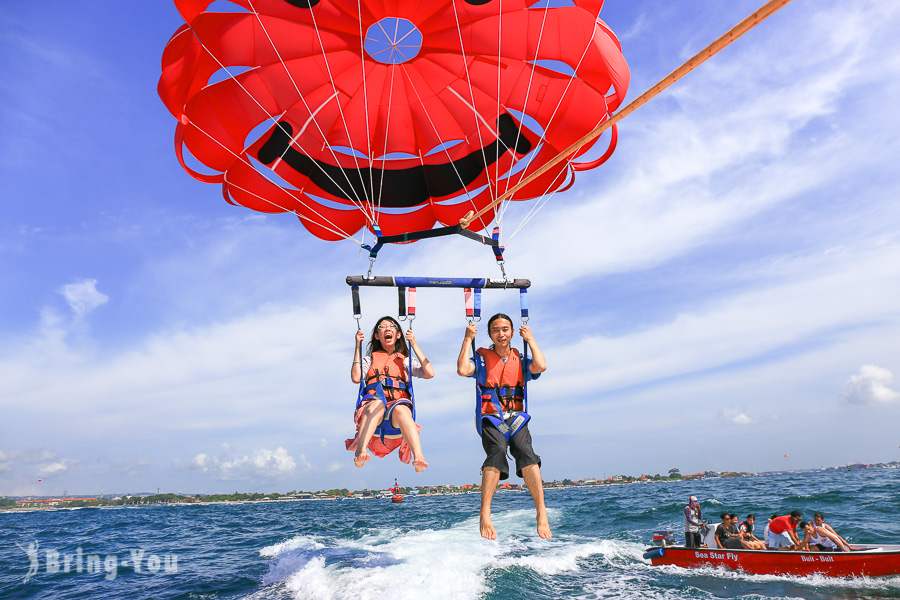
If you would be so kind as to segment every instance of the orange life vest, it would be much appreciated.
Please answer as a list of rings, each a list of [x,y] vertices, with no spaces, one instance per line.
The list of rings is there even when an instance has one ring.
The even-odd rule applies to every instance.
[[[401,354],[397,353],[389,354],[383,351],[376,351],[371,354],[371,364],[365,376],[366,391],[364,398],[368,399],[377,396],[373,384],[380,381],[385,395],[385,399],[389,402],[393,400],[410,397],[408,390],[408,376],[405,369],[407,358]]]
[[[483,389],[493,388],[503,391],[497,394],[503,411],[524,411],[523,399],[524,376],[518,349],[512,348],[505,362],[494,350],[480,347],[477,351],[484,360],[486,371],[485,381],[479,383]],[[492,394],[482,393],[482,415],[493,414],[497,411],[491,400]]]

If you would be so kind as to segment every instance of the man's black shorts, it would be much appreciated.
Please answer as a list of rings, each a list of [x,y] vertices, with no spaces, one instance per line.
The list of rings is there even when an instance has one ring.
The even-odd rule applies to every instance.
[[[516,463],[516,475],[521,478],[523,468],[534,464],[541,465],[541,459],[534,451],[532,447],[532,439],[527,424],[523,425],[517,433],[511,437],[509,446],[502,434],[487,420],[482,420],[482,444],[487,456],[481,468],[494,467],[500,471],[500,480],[505,480],[509,478],[509,466],[507,458],[507,446]],[[506,419],[506,424],[511,424],[515,416]]]

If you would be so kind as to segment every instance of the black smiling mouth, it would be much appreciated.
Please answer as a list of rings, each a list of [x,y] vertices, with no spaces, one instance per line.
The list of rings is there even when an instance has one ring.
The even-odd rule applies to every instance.
[[[444,197],[460,192],[479,177],[486,167],[494,164],[501,155],[513,148],[517,155],[527,154],[533,146],[509,114],[503,113],[497,120],[498,138],[492,143],[457,160],[435,165],[426,164],[402,169],[381,169],[373,167],[344,168],[311,158],[291,146],[293,127],[283,120],[273,129],[270,137],[258,151],[257,157],[263,164],[270,165],[280,159],[301,175],[308,177],[313,184],[329,194],[350,201],[373,199],[370,203],[378,202],[380,206],[390,208],[405,208],[421,205],[432,197]]]

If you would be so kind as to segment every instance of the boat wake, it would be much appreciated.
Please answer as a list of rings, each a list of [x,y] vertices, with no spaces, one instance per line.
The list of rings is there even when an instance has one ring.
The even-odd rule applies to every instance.
[[[412,600],[469,599],[484,598],[519,577],[538,578],[585,575],[599,565],[635,565],[641,562],[642,546],[637,543],[563,536],[544,541],[535,535],[534,510],[513,510],[494,514],[494,523],[501,537],[495,542],[480,538],[477,516],[445,529],[402,531],[394,528],[374,529],[364,537],[352,540],[310,536],[298,536],[260,550],[260,555],[272,560],[263,579],[264,592],[271,596],[305,600],[357,598],[382,598],[386,595]],[[550,510],[551,523],[560,515]]]

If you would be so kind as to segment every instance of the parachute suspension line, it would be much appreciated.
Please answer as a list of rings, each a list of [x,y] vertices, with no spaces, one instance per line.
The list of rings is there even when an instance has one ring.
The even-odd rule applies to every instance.
[[[228,74],[230,79],[258,106],[262,112],[266,114],[268,120],[272,121],[273,125],[287,134],[287,131],[283,129],[277,118],[268,111],[259,101],[230,71],[207,46],[196,32],[191,24],[188,22],[188,26],[196,39],[200,45],[206,52],[219,66],[223,70]],[[325,169],[316,163],[319,169],[336,187],[343,189],[330,175]],[[361,202],[357,197],[357,201],[351,200],[356,206],[363,210],[364,203]],[[304,105],[311,114],[312,112],[307,104],[305,99],[301,93],[300,98]],[[324,133],[318,125],[318,123],[315,123],[320,134],[325,138]],[[279,187],[282,187],[277,184],[270,178],[266,177],[267,180]],[[333,157],[337,162],[337,158],[333,150],[329,147]],[[264,174],[251,165],[253,164],[246,163],[252,168],[261,174]],[[221,145],[218,141],[207,133],[203,132],[206,135]],[[192,120],[191,125],[202,131]],[[223,146],[228,151],[234,155],[234,152]],[[297,146],[302,150],[303,150],[302,144]],[[351,192],[355,192],[351,185]],[[293,211],[287,210],[285,212],[291,212]],[[262,199],[268,202],[268,199]],[[351,194],[347,194],[349,198]],[[277,206],[273,202],[273,206]],[[258,13],[256,18],[259,18]],[[348,184],[350,183],[348,178]]]
[[[565,191],[568,187],[561,189],[556,189],[549,193],[545,192],[531,207],[526,215],[513,231],[506,239],[504,245],[509,244],[515,237],[537,214],[547,203],[551,199],[560,191]],[[551,183],[551,186],[555,185],[557,180],[565,173],[561,172]]]
[[[369,163],[369,189],[374,190],[374,179],[373,172],[374,152],[371,146],[371,127],[369,115],[369,107],[367,89],[367,78],[365,62],[365,35],[363,31],[361,18],[362,12],[361,4],[362,0],[357,1],[358,8],[357,12],[359,25],[360,45],[360,61],[363,89],[363,93],[366,133],[366,153]],[[375,222],[375,208],[370,206],[369,210],[373,211],[370,220],[371,224]]]
[[[388,136],[390,129],[391,114],[393,108],[392,104],[395,76],[397,65],[392,65],[388,68],[390,71],[390,84],[388,100],[387,113],[386,121],[384,127],[384,146],[382,152],[383,157],[387,154],[388,142]],[[376,204],[379,210],[378,216],[380,216],[380,211],[382,203],[383,193],[383,185],[386,169],[381,169],[381,176],[379,184],[379,192]]]
[[[415,93],[418,100],[423,109],[423,112],[426,116],[436,135],[440,133],[429,111],[425,107],[424,101],[412,78],[404,71],[408,82]],[[457,167],[456,161],[452,160],[448,147],[441,149],[448,159],[448,164],[450,164],[458,178],[462,181],[462,176]],[[465,185],[464,188],[466,194],[471,198],[469,191]],[[420,160],[424,166],[424,158],[420,153]],[[470,203],[474,209],[475,207],[470,198]],[[452,88],[448,88],[451,92],[455,93]]]
[[[474,90],[472,86],[467,57],[462,37],[462,29],[457,8],[455,2],[452,2],[453,9],[457,30],[460,47],[460,52],[462,57],[471,103],[467,102],[462,96],[449,86],[447,89],[461,100],[465,104],[471,108],[476,119],[486,123],[486,121],[479,115],[475,106]],[[476,131],[479,141],[479,147],[484,148],[485,144],[481,133],[481,129],[476,125]],[[488,190],[493,202],[496,198],[496,189],[488,185]],[[486,162],[484,164],[485,172],[489,172],[489,166],[486,161],[486,158],[482,152],[482,158]],[[470,198],[470,205],[475,210],[479,209]],[[494,132],[493,127],[489,126],[494,135],[499,139],[499,132]]]
[[[361,243],[311,206],[303,201],[302,197],[295,195],[293,190],[281,188],[302,206],[308,209],[316,216],[322,219],[327,225],[317,222],[316,224],[328,231],[342,237],[346,240],[353,240],[354,242]],[[250,195],[254,196],[276,208],[284,212],[293,213],[299,218],[303,220],[310,220],[309,217],[297,213],[295,209],[285,207],[271,200],[235,184],[229,182],[230,185]],[[242,155],[236,153],[218,140],[195,123],[189,120],[190,124],[241,162],[252,168],[254,166]],[[267,174],[258,171],[267,181],[279,187]],[[231,202],[226,196],[226,201]]]
[[[587,42],[581,56],[576,64],[556,105],[552,113],[538,142],[538,145],[546,140],[546,133],[552,124],[569,89],[577,76],[578,71],[593,43],[597,28],[595,26],[588,41]],[[541,197],[546,196],[547,192],[555,183],[558,179],[558,176],[548,185]],[[525,176],[525,171],[523,168],[516,185],[520,184]],[[533,218],[534,206],[529,213],[530,217],[526,218]],[[521,224],[517,229],[521,229]],[[535,64],[532,69],[536,68]],[[545,201],[541,206],[546,203]]]
[[[556,187],[556,182],[565,174],[573,175],[571,169],[566,169],[558,174],[553,180],[548,183],[539,199],[530,205],[529,211],[504,242],[506,246],[538,213],[557,193],[567,190],[571,184],[561,188]],[[590,45],[593,41],[596,29],[595,29],[584,51],[567,83],[561,98],[563,98],[571,85],[578,70],[586,55]],[[557,114],[561,106],[561,100],[557,104],[547,123],[548,128]],[[510,205],[510,201],[501,204],[503,213]],[[525,175],[525,169],[523,169],[516,184],[520,183]],[[538,141],[539,144],[545,140],[546,128]]]
[[[504,243],[508,244],[538,213],[557,193],[568,190],[569,185],[561,188],[556,187],[556,183],[565,173],[574,178],[571,167],[559,173],[546,187],[539,200],[531,205],[528,212]],[[560,98],[548,120],[546,128],[542,134],[539,143],[544,141],[547,131],[561,108],[562,100],[575,79],[579,69],[592,45],[597,30],[595,26],[578,62],[577,62]],[[521,182],[524,177],[524,168],[517,183]],[[510,202],[506,202],[505,207],[509,206]]]
[[[481,122],[492,134],[495,138],[500,139],[500,132],[491,124],[477,111],[476,107],[455,90],[451,87],[445,88],[460,100],[464,104],[471,109],[476,120]],[[481,147],[484,148],[485,145],[481,133],[481,128],[476,125],[476,129]],[[487,163],[485,153],[481,152],[482,159],[484,160],[484,169],[487,173],[490,167]],[[492,198],[496,198],[496,189],[488,185],[488,189]],[[470,198],[470,204],[474,211],[478,208]]]
[[[495,95],[497,100],[496,113],[494,114],[500,115],[501,101],[501,85],[502,67],[503,63],[502,58],[502,26],[503,4],[502,0],[498,0],[497,4],[498,8],[497,23],[497,67],[496,71],[497,75],[497,90]],[[500,173],[499,167],[501,150],[501,144],[496,144],[494,162],[493,166],[494,174],[493,182],[496,188],[499,188],[498,184]]]
[[[577,76],[578,71],[593,43],[597,30],[596,25],[592,30],[591,34],[578,61],[575,66],[557,103],[537,143],[538,145],[546,141],[546,134],[560,109],[567,92]],[[568,187],[555,189],[547,195],[549,190],[553,189],[563,172],[550,181],[542,194],[540,200],[531,205],[527,214],[505,241],[504,244],[508,244],[525,225],[530,222],[554,195],[560,191],[565,191]],[[530,93],[533,76],[537,67],[537,60],[542,42],[546,19],[550,4],[548,2],[544,9],[544,13],[537,47],[535,51],[535,59],[532,64],[527,93]],[[512,194],[505,201],[498,200],[500,207],[498,211],[497,222],[501,224],[503,216],[510,206]],[[526,168],[521,170],[516,184],[521,183],[527,169],[527,164]],[[533,161],[535,156],[529,159],[529,164]],[[520,129],[517,135],[522,134]]]
[[[529,75],[528,83],[526,89],[525,98],[529,98],[537,65],[537,62],[543,40],[543,36],[546,24],[546,20],[550,6],[550,2],[546,2],[543,12],[540,31]],[[511,202],[507,202],[502,204],[498,214],[497,223],[501,223],[506,211]],[[516,138],[514,146],[517,146],[520,140],[522,128],[520,127],[517,132]],[[529,159],[529,164],[533,159]]]
[[[320,30],[317,23],[315,15],[316,11],[310,9],[309,13],[312,19],[313,27],[315,29],[326,71],[334,93],[338,95],[338,92],[325,49]],[[348,127],[347,120],[340,102],[337,102],[338,109],[345,134],[346,134],[349,145],[353,146],[353,141]],[[362,169],[359,164],[359,159],[354,155],[354,160],[360,181],[363,181],[362,173]],[[367,203],[371,204],[372,200],[368,196],[369,191],[364,190],[363,194]],[[326,145],[334,156],[334,151],[328,143],[327,138],[323,133],[323,137]],[[353,186],[345,172],[345,177],[352,190]],[[336,164],[341,164],[337,161]]]
[[[568,156],[598,137],[621,120],[642,106],[710,58],[752,29],[764,20],[788,4],[792,0],[770,0],[758,10],[746,18],[676,69],[629,104],[586,135],[576,141],[496,200],[476,213],[460,221],[465,227],[477,218],[562,161]]]

